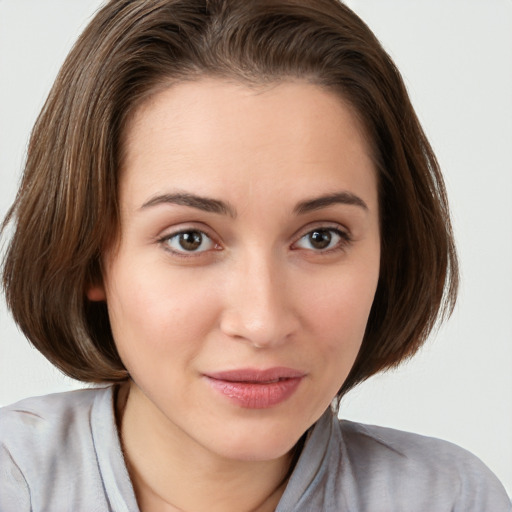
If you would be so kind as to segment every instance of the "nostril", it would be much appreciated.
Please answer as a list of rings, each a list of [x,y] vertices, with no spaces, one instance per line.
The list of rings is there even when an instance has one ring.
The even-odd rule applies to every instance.
[[[221,323],[221,329],[224,334],[237,341],[242,341],[252,345],[255,348],[261,349],[281,345],[287,341],[293,331],[293,321],[287,318],[287,315],[280,314],[266,315],[266,319],[250,317],[239,311],[231,311],[223,316]]]

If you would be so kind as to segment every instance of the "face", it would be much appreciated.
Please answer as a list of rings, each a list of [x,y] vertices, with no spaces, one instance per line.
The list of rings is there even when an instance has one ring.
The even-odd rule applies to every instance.
[[[259,460],[276,458],[288,452],[302,435],[326,410],[347,376],[359,350],[378,281],[380,250],[376,172],[358,120],[337,96],[311,84],[291,82],[259,89],[207,79],[174,86],[157,94],[137,112],[125,134],[125,156],[120,178],[120,243],[105,255],[104,284],[88,289],[89,299],[107,301],[113,335],[120,355],[131,376],[134,405],[142,416],[177,439],[229,459]]]

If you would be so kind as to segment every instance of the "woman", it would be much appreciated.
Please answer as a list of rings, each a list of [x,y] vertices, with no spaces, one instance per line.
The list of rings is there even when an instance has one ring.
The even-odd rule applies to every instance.
[[[114,1],[107,4],[92,21],[67,59],[34,130],[20,192],[5,222],[16,223],[4,267],[4,289],[15,319],[32,343],[61,370],[77,379],[111,386],[25,401],[2,410],[2,429],[0,509],[14,510],[509,510],[510,504],[500,483],[476,458],[449,444],[400,432],[336,420],[336,401],[357,383],[414,355],[439,317],[453,308],[457,289],[457,265],[442,178],[434,156],[419,125],[398,72],[369,30],[349,9],[334,1]]]

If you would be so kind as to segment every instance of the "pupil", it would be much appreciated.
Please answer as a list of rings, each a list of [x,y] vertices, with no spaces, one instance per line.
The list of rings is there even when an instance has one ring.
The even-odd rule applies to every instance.
[[[324,249],[328,247],[331,242],[332,237],[330,232],[326,230],[318,230],[310,233],[310,241],[313,247],[320,249]]]
[[[179,243],[182,248],[188,251],[192,251],[197,250],[200,246],[202,242],[202,234],[196,231],[192,231],[180,234]]]

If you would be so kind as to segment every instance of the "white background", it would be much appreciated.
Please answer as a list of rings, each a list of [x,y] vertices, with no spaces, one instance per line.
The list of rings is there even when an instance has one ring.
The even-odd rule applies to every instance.
[[[369,24],[401,69],[416,109],[443,167],[450,197],[462,269],[462,291],[454,316],[410,363],[395,371],[372,379],[349,394],[342,403],[341,416],[351,419],[409,430],[450,440],[474,452],[492,468],[512,496],[512,0],[353,0],[347,3]],[[66,53],[101,1],[97,0],[0,0],[0,215],[4,215],[14,197],[30,129]],[[61,376],[24,339],[13,324],[2,301],[0,305],[0,406],[25,397],[83,386]]]

